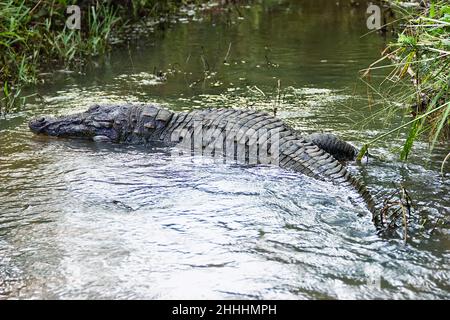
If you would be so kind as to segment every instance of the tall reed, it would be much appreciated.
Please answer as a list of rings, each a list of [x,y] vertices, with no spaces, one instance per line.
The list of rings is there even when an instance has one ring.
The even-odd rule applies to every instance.
[[[386,99],[395,99],[397,104],[413,106],[407,111],[406,116],[412,116],[412,120],[407,123],[409,130],[400,155],[401,160],[406,160],[412,149],[415,141],[424,134],[428,135],[431,151],[439,140],[448,140],[450,131],[449,126],[450,103],[449,99],[450,71],[450,4],[445,0],[426,1],[409,9],[402,8],[399,1],[388,1],[401,17],[402,29],[394,41],[390,43],[384,52],[382,58],[373,64],[366,70],[364,75],[368,76],[372,71],[379,69],[392,68],[391,72],[382,83],[388,84],[399,92],[396,96],[390,95]],[[405,125],[400,125],[389,132],[368,142],[360,153],[359,159],[365,154],[369,145],[405,127]],[[380,65],[386,61],[390,61],[390,65]],[[411,85],[405,86],[405,78]]]

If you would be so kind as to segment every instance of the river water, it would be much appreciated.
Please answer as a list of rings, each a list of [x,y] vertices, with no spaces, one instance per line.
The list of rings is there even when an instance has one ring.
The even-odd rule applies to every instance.
[[[439,171],[449,145],[439,145],[431,155],[426,142],[417,143],[408,163],[396,161],[406,133],[402,132],[373,147],[368,163],[349,165],[349,169],[366,183],[372,191],[392,191],[395,183],[405,185],[411,194],[416,207],[407,244],[400,239],[388,239],[378,236],[366,209],[354,205],[343,190],[279,168],[219,164],[196,157],[173,157],[163,148],[146,149],[134,146],[108,145],[35,136],[28,131],[27,122],[31,117],[42,114],[60,115],[84,110],[93,103],[158,102],[174,110],[226,106],[272,111],[277,107],[277,116],[304,132],[333,132],[357,146],[398,124],[400,117],[382,112],[369,125],[367,119],[373,113],[369,106],[366,87],[359,79],[359,71],[378,59],[386,40],[376,33],[366,35],[366,4],[351,8],[347,2],[306,0],[302,1],[266,1],[224,9],[214,6],[200,13],[188,13],[188,22],[183,18],[164,28],[155,27],[149,35],[114,48],[109,54],[76,72],[58,71],[47,77],[45,83],[28,90],[39,94],[29,99],[25,109],[0,119],[0,298],[87,299],[249,298],[284,299],[450,298],[449,177],[442,178]],[[158,79],[154,74],[160,70],[166,73],[167,80]]]

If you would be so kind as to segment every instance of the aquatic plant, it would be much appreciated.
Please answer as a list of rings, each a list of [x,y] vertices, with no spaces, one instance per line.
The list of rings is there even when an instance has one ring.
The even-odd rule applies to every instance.
[[[413,117],[411,120],[366,143],[359,155],[359,160],[363,157],[370,145],[406,127],[410,127],[400,155],[401,160],[406,160],[412,149],[414,142],[423,134],[428,134],[431,151],[438,141],[448,139],[450,131],[449,126],[450,103],[449,98],[450,70],[450,4],[443,0],[423,2],[419,5],[404,9],[398,2],[388,1],[401,17],[402,30],[395,40],[391,42],[383,53],[383,57],[366,69],[364,75],[368,77],[373,70],[392,68],[391,72],[385,79],[381,85],[388,83],[389,89],[387,100],[396,100],[395,109],[399,105],[406,105],[412,107],[407,109],[406,117]],[[390,61],[388,65],[380,65],[386,61]],[[406,86],[405,79],[411,84]],[[397,91],[396,96],[391,93]],[[374,90],[380,95],[379,90]]]

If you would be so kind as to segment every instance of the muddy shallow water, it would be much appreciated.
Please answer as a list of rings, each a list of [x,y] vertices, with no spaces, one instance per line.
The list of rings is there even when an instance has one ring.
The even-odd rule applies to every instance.
[[[27,130],[27,119],[40,114],[65,114],[83,110],[92,103],[131,102],[158,102],[174,110],[228,106],[272,111],[275,106],[279,117],[304,132],[333,132],[359,147],[368,139],[388,130],[401,120],[399,116],[387,121],[385,113],[361,132],[361,126],[371,113],[368,106],[366,87],[358,79],[358,71],[377,59],[386,41],[376,34],[360,37],[367,33],[365,7],[354,8],[341,1],[296,1],[266,1],[224,11],[216,7],[197,15],[187,24],[184,19],[127,46],[115,47],[110,54],[78,73],[56,72],[43,84],[29,90],[40,94],[30,99],[25,109],[0,120],[0,298],[288,298],[450,298],[450,229],[445,222],[450,211],[449,180],[439,176],[440,165],[450,146],[441,144],[431,156],[425,143],[418,143],[408,164],[396,161],[405,134],[401,133],[370,149],[373,156],[366,165],[349,164],[350,170],[357,175],[374,191],[390,191],[393,183],[403,183],[412,195],[418,212],[415,229],[406,245],[400,240],[379,238],[365,207],[356,207],[348,198],[348,192],[298,174],[268,166],[240,166],[232,163],[220,164],[197,157],[172,157],[167,149],[100,144],[35,136]],[[160,70],[168,74],[163,82],[153,74]]]

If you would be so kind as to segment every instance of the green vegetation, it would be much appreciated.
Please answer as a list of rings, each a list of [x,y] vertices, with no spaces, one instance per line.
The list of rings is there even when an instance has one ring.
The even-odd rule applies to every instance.
[[[37,82],[40,68],[44,65],[53,64],[68,66],[78,63],[90,56],[99,55],[109,48],[109,40],[112,32],[141,17],[155,16],[161,16],[174,13],[181,6],[186,4],[190,0],[131,0],[109,1],[83,0],[78,1],[70,0],[8,0],[0,2],[0,113],[7,112],[11,110],[24,99],[19,99],[22,85]],[[81,30],[71,30],[66,27],[66,20],[70,15],[65,11],[70,4],[78,4],[81,9]]]
[[[373,70],[389,67],[394,68],[383,83],[388,83],[391,90],[399,92],[395,95],[389,94],[388,100],[394,99],[402,105],[413,106],[407,110],[408,115],[412,115],[413,119],[381,136],[369,141],[361,151],[359,159],[366,153],[369,145],[405,127],[410,128],[400,156],[402,160],[406,160],[413,146],[414,141],[423,134],[428,134],[431,150],[439,140],[449,139],[449,130],[450,98],[449,94],[450,76],[450,4],[445,0],[435,0],[407,9],[403,8],[398,2],[388,1],[401,17],[402,30],[395,41],[389,44],[381,59],[371,65],[366,74]],[[380,65],[381,61],[391,61],[390,65]],[[407,78],[408,86],[404,84]],[[374,89],[379,94],[379,90]]]

